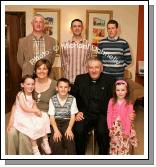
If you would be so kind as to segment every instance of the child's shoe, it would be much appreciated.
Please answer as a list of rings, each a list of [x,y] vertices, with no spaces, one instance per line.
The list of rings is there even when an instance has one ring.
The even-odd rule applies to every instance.
[[[39,150],[38,147],[39,146],[33,146],[32,149],[34,155],[41,155]]]
[[[46,154],[51,154],[52,152],[48,142],[48,140],[43,140],[42,144],[41,142],[41,147],[44,151]]]

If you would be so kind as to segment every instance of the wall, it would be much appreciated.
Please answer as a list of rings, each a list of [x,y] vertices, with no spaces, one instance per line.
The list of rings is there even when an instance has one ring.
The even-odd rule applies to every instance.
[[[133,58],[133,62],[132,63],[128,68],[132,73],[133,79],[134,81],[135,78],[137,50],[137,43],[138,23],[138,14],[139,6],[137,5],[109,5],[105,5],[101,6],[101,5],[97,6],[85,5],[78,6],[78,5],[74,6],[56,5],[48,5],[44,6],[34,5],[23,5],[25,6],[19,5],[7,5],[5,9],[7,11],[25,11],[26,13],[26,34],[28,35],[32,30],[30,24],[31,20],[33,16],[33,8],[48,8],[59,9],[61,10],[60,31],[60,41],[62,42],[67,40],[71,38],[72,35],[70,31],[70,23],[73,19],[77,18],[81,19],[84,23],[84,24],[86,28],[85,22],[86,24],[86,10],[90,9],[91,10],[112,10],[113,12],[113,19],[116,19],[119,23],[121,27],[121,31],[120,36],[121,37],[127,40],[129,44]],[[54,66],[60,66],[60,62],[59,59],[56,59]],[[84,31],[83,35],[86,36]]]

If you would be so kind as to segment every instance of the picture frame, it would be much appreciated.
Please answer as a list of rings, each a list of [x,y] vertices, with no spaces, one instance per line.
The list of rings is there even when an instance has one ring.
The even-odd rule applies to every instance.
[[[44,28],[45,33],[52,37],[56,40],[58,45],[59,45],[60,41],[60,9],[43,8],[33,8],[33,12],[34,16],[36,14],[42,14],[40,15],[44,16],[45,20],[45,30]]]
[[[99,41],[107,36],[107,22],[111,19],[113,18],[113,11],[107,10],[87,10],[86,13],[86,37],[89,42],[94,46],[98,46],[97,45]]]

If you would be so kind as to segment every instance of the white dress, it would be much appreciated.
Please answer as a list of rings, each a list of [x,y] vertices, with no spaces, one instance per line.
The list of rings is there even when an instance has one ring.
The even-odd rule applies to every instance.
[[[17,130],[26,135],[32,139],[35,140],[46,135],[46,134],[51,132],[50,127],[50,123],[49,118],[47,114],[47,113],[42,112],[42,116],[40,117],[37,116],[33,113],[26,112],[20,107],[18,98],[16,98],[16,107],[14,115],[14,125],[13,125]],[[23,95],[25,94],[23,92],[21,93],[20,94],[21,97],[22,95],[25,100],[26,105],[27,103],[27,107],[32,108],[34,101],[32,97],[32,96]]]

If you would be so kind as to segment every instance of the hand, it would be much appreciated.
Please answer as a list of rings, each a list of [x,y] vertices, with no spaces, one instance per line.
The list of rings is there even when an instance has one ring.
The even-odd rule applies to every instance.
[[[136,116],[135,111],[133,111],[133,112],[129,114],[129,117],[130,121],[134,121]]]
[[[11,123],[9,123],[7,127],[7,131],[8,133],[11,129],[12,127],[13,129],[13,124]]]
[[[34,112],[36,116],[41,117],[42,117],[42,112],[41,111],[37,109],[38,110],[34,110],[36,111]]]
[[[55,131],[54,132],[53,138],[54,142],[58,142],[61,141],[62,136],[59,130]]]
[[[128,135],[124,134],[123,133],[123,138],[126,139],[129,137]]]
[[[74,139],[74,135],[71,129],[67,128],[66,132],[65,133],[65,137],[70,140],[73,140]]]
[[[109,129],[109,137],[112,137],[112,131],[113,130]]]
[[[76,114],[75,121],[80,121],[84,119],[83,114],[83,112],[79,112]]]

